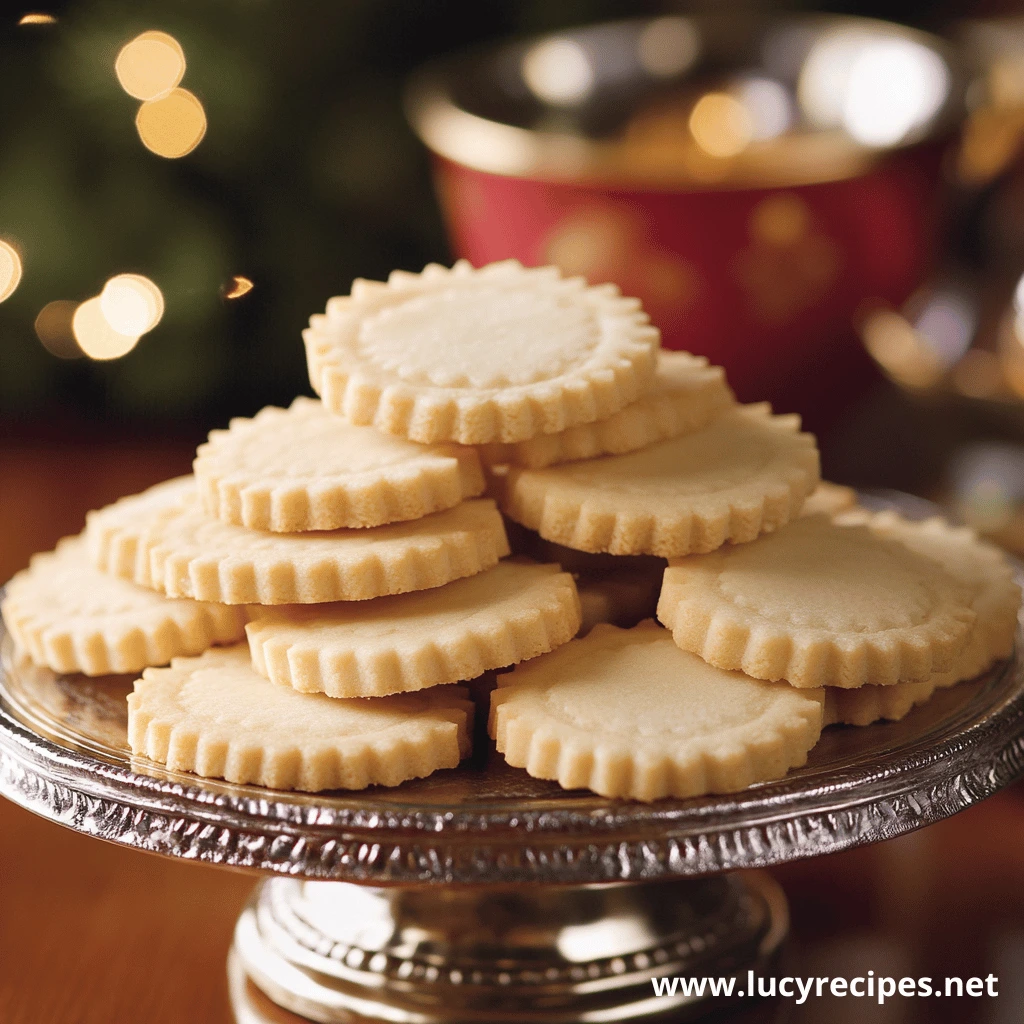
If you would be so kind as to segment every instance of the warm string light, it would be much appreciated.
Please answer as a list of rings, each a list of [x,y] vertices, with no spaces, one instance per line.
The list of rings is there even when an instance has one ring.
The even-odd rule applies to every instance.
[[[235,275],[225,287],[223,294],[223,298],[231,300],[236,299],[245,295],[254,288],[254,283],[249,279],[240,275]]]
[[[0,240],[0,302],[4,301],[12,295],[17,288],[22,278],[22,263],[20,255],[15,247],[8,242]]]
[[[120,358],[134,349],[142,335],[152,330],[161,320],[164,310],[164,298],[158,286],[148,278],[137,274],[119,274],[108,280],[100,294],[80,303],[69,300],[56,300],[43,307],[34,324],[37,336],[46,349],[59,358],[73,358],[83,355],[95,360],[108,360]]]
[[[95,360],[109,360],[122,357],[132,350],[139,340],[139,336],[125,335],[115,330],[107,320],[103,313],[100,296],[96,296],[80,304],[72,317],[72,331],[79,346],[86,355]]]
[[[129,42],[119,52],[115,62],[115,73],[124,91],[134,98],[144,101],[154,100],[166,95],[180,83],[186,70],[186,62],[184,52],[178,41],[168,34],[160,31],[147,31]]]
[[[207,123],[204,109],[196,96],[187,90],[175,87],[170,93],[162,98],[145,102],[140,106],[135,122],[140,139],[145,147],[157,155],[170,159],[180,158],[191,152],[199,145],[207,130]]]
[[[53,15],[45,13],[33,12],[35,13],[27,13],[20,18],[18,22],[18,26],[37,25],[48,25],[57,23],[57,18]]]
[[[42,345],[53,355],[63,359],[79,358],[84,355],[75,337],[73,329],[73,317],[80,303],[72,300],[55,300],[46,304],[39,313],[34,323],[35,332]]]
[[[100,304],[104,317],[113,329],[122,335],[138,337],[152,330],[161,320],[164,310],[164,300],[160,289],[148,278],[135,274],[121,274],[109,279],[99,297]]]
[[[191,91],[179,87],[187,66],[183,48],[174,37],[164,32],[152,30],[141,34],[122,47],[115,61],[115,73],[123,89],[131,96],[142,101],[135,119],[136,128],[141,142],[151,152],[168,159],[181,158],[194,150],[202,140],[207,130],[207,118],[201,101]]]

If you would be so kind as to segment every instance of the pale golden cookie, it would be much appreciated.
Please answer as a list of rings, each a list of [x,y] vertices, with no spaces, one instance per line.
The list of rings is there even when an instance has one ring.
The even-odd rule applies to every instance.
[[[252,669],[247,644],[213,650],[197,658],[177,658],[168,669],[147,669],[128,698],[128,737],[132,752],[178,770],[241,784],[253,784],[288,790],[360,789],[372,784],[394,786],[408,779],[423,777],[440,768],[453,768],[469,753],[473,707],[461,687],[437,687],[426,693],[340,701],[321,694],[304,694],[271,683]]]
[[[790,768],[802,764],[821,733],[823,691],[799,691],[783,683],[770,683],[719,670],[676,648],[669,634],[649,620],[628,631],[599,623],[584,639],[572,641],[552,653],[520,665],[510,674],[501,676],[491,698],[490,732],[508,762],[535,777],[555,780],[566,789],[586,787],[602,795],[646,800],[738,791],[754,783],[779,778]]]
[[[821,514],[834,515],[853,509],[857,504],[857,492],[852,488],[822,480],[806,500],[801,510],[801,516]]]
[[[636,300],[622,297],[614,286],[587,287],[582,278],[563,279],[555,267],[527,269],[512,259],[476,270],[465,260],[448,269],[432,263],[420,275],[394,271],[386,283],[356,280],[350,296],[330,299],[325,315],[313,316],[304,335],[311,383],[328,409],[353,422],[421,442],[453,441],[464,444],[517,441],[606,418],[636,399],[652,384],[659,336]]]
[[[268,534],[230,525],[206,515],[194,494],[191,503],[172,502],[160,509],[147,491],[88,515],[86,532],[94,564],[103,571],[113,572],[174,597],[186,597],[228,604],[294,604],[357,600],[432,588],[487,569],[508,553],[502,522],[492,500],[472,500],[415,521],[366,529],[292,534]]]
[[[735,400],[721,367],[708,365],[708,359],[683,352],[660,351],[653,388],[639,399],[603,421],[576,426],[554,434],[545,434],[515,444],[487,446],[482,453],[489,464],[508,463],[528,468],[541,468],[563,462],[629,452],[702,428],[723,411],[733,405]]]
[[[823,719],[823,726],[839,724],[866,726],[882,720],[895,721],[901,720],[915,707],[928,701],[937,689],[954,685],[961,680],[953,671],[936,675],[926,680],[901,682],[890,686],[866,685],[852,690],[826,686]]]
[[[917,682],[900,682],[893,686],[866,686],[853,690],[827,690],[825,724],[839,723],[865,725],[881,719],[899,720],[915,706],[927,701],[935,691],[978,676],[998,660],[1012,655],[1021,593],[1005,555],[997,548],[980,540],[973,531],[965,527],[954,528],[939,517],[917,522],[907,521],[894,512],[870,513],[859,511],[846,514],[839,521],[844,524],[862,523],[882,535],[899,540],[912,550],[932,558],[972,590],[971,606],[978,618],[966,647],[958,656],[952,669]]]
[[[411,520],[458,505],[463,499],[481,494],[485,486],[478,456],[473,448],[455,445],[424,446],[365,427],[354,426],[325,410],[321,402],[298,397],[288,410],[268,406],[252,419],[234,418],[228,430],[213,430],[208,442],[199,447],[193,469],[207,513],[226,522],[256,530],[290,532],[372,527],[394,522]]]
[[[254,608],[247,632],[254,669],[273,681],[306,692],[324,692],[333,697],[369,697],[414,690],[475,678],[487,671],[541,655],[573,638],[580,625],[580,607],[572,577],[555,566],[506,561],[480,574],[429,591],[382,598],[368,602],[281,608]]]
[[[146,667],[167,664],[174,656],[199,654],[214,644],[234,643],[243,638],[244,609],[188,600],[172,600],[122,579],[98,572],[89,561],[82,537],[72,537],[61,540],[54,551],[33,556],[29,568],[17,574],[8,585],[2,607],[3,618],[15,642],[30,655],[34,662],[60,673],[79,672],[90,676],[137,672]]]
[[[538,531],[543,538],[583,551],[670,557],[713,550],[727,542],[747,542],[790,521],[819,480],[818,455],[813,436],[800,432],[797,416],[773,416],[767,404],[742,406],[721,415],[704,429],[626,455],[613,455],[536,470],[507,467],[493,476],[492,485],[502,508],[513,520]]]
[[[194,504],[198,497],[194,478],[190,475],[161,482],[140,493],[122,498],[100,510],[91,511],[86,514],[86,529],[83,534],[92,563],[103,572],[130,580],[144,586],[149,586],[148,557],[140,553],[138,542],[142,526],[174,514],[180,506]]]
[[[757,678],[788,681],[796,687],[890,685],[902,680],[927,679],[933,672],[949,670],[967,642],[975,620],[970,589],[931,559],[859,525],[841,526],[822,515],[797,519],[776,533],[758,541],[669,563],[658,605],[658,619],[672,630],[676,644],[721,668],[739,670]]]
[[[879,535],[897,540],[913,551],[936,561],[952,576],[969,589],[971,606],[977,617],[976,624],[965,647],[957,657],[952,670],[957,676],[957,681],[974,677],[989,667],[994,661],[1012,655],[1022,593],[1014,578],[1013,571],[1003,551],[981,539],[969,527],[953,527],[939,516],[920,521],[909,521],[893,511],[874,513],[858,510],[843,514],[837,521],[844,526],[862,524]]]

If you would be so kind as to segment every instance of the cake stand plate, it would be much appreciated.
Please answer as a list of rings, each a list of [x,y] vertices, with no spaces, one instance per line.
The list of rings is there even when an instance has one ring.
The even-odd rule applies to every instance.
[[[462,766],[392,788],[375,787],[356,793],[296,794],[198,779],[132,756],[126,745],[126,702],[132,678],[59,676],[18,657],[9,638],[0,633],[0,793],[31,811],[84,833],[150,852],[270,873],[239,918],[230,964],[233,999],[239,1022],[293,1020],[260,1009],[267,1001],[318,1022],[377,1020],[414,1024],[688,1019],[707,1011],[713,1000],[707,992],[656,996],[651,979],[670,976],[738,977],[737,992],[750,975],[768,969],[786,933],[786,902],[773,881],[757,869],[897,836],[956,813],[1024,774],[1024,664],[1018,656],[975,680],[941,691],[898,723],[827,729],[804,767],[738,794],[644,804],[610,800],[536,780],[504,764],[477,721],[476,754]]]

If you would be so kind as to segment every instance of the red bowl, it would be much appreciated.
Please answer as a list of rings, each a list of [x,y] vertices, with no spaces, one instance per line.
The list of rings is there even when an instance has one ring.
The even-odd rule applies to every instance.
[[[854,314],[869,299],[900,303],[919,285],[935,251],[943,151],[962,114],[962,83],[950,48],[932,36],[870,19],[820,17],[764,22],[671,18],[599,25],[462,56],[427,68],[412,81],[408,94],[409,119],[434,154],[437,185],[455,251],[478,265],[512,256],[529,265],[552,263],[595,282],[612,281],[644,302],[667,346],[703,354],[724,366],[741,400],[771,399],[778,408],[801,411],[817,426],[862,388],[873,372],[853,329]]]

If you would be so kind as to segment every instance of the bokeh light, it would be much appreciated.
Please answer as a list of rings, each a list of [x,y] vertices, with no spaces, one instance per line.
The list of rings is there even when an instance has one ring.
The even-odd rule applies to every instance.
[[[253,289],[254,283],[249,279],[240,275],[234,275],[226,286],[223,293],[224,299],[236,299],[243,296]]]
[[[871,146],[886,146],[899,144],[927,127],[945,103],[951,83],[947,66],[939,55],[927,47],[910,39],[883,37],[878,33],[858,29],[841,31],[827,35],[813,45],[801,72],[798,89],[801,104],[809,119],[820,127],[841,127],[859,142]]]
[[[572,105],[585,100],[593,90],[595,79],[594,71],[587,53],[579,43],[564,38],[542,40],[529,48],[522,59],[522,75],[528,87],[540,99],[547,103],[555,105]]]
[[[72,329],[75,340],[85,355],[94,360],[109,360],[122,357],[132,350],[139,340],[138,336],[125,335],[115,330],[104,316],[100,297],[96,296],[80,304],[75,311],[72,320]]]
[[[22,262],[18,251],[8,242],[0,240],[0,303],[11,296],[17,288],[22,278]]]
[[[184,52],[176,39],[166,33],[154,30],[143,33],[125,45],[120,51],[115,62],[115,72],[122,87],[130,96],[143,101],[154,100],[166,95],[179,84],[185,74],[186,64]]]
[[[207,129],[207,120],[202,104],[194,94],[182,88],[175,88],[162,98],[145,102],[141,105],[136,118],[136,127],[142,143],[152,152],[162,157],[173,159],[182,157],[193,151],[203,139]]]
[[[753,137],[753,126],[749,112],[741,101],[726,92],[710,92],[701,97],[693,107],[689,120],[689,128],[696,143],[707,155],[723,159],[736,156],[748,146]]]
[[[640,33],[637,44],[637,56],[640,64],[652,77],[669,78],[677,76],[691,66],[698,56],[700,40],[697,30],[689,19],[676,16],[667,16],[652,20]]]
[[[861,328],[864,343],[870,354],[889,377],[898,383],[913,388],[929,388],[938,383],[944,370],[942,362],[909,322],[900,314],[890,310],[879,310],[868,316]]]
[[[48,25],[57,23],[57,18],[53,15],[45,13],[34,12],[32,13],[27,13],[20,18],[18,22],[18,26],[35,25]]]
[[[849,133],[860,142],[875,146],[895,145],[928,122],[944,104],[949,88],[949,76],[942,58],[925,47],[905,40],[890,39],[872,44],[859,55],[851,69],[843,107],[843,123]]]
[[[46,304],[39,313],[34,323],[35,332],[42,345],[53,355],[63,359],[79,358],[84,355],[75,338],[72,322],[79,303],[72,300],[55,300]]]
[[[120,274],[108,280],[99,298],[102,313],[107,322],[118,334],[129,337],[137,337],[151,330],[159,323],[164,311],[164,301],[162,293],[156,284],[144,276],[135,274]]]
[[[783,134],[793,125],[795,114],[789,92],[781,83],[773,79],[761,77],[750,77],[740,82],[736,90],[738,98],[746,109],[752,123],[752,136],[755,141],[769,140]]]
[[[960,393],[972,398],[985,399],[991,398],[1002,392],[1004,385],[1003,373],[998,358],[994,353],[981,349],[970,349],[952,371],[952,382]]]

